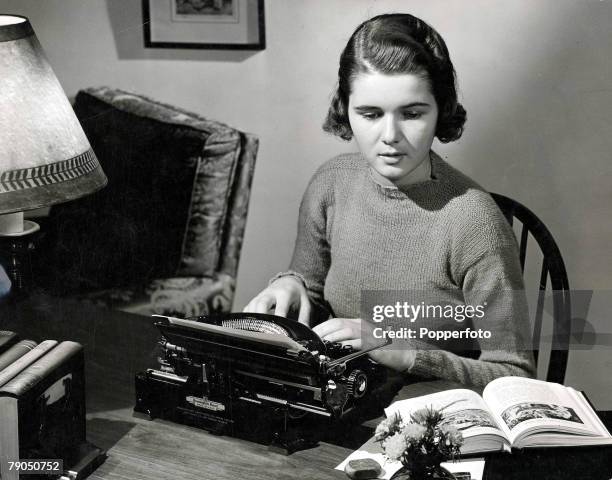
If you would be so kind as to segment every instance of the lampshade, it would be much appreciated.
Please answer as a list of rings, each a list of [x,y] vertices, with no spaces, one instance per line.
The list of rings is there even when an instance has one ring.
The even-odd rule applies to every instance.
[[[50,66],[28,19],[20,16],[0,15],[0,214],[22,211],[72,200],[96,191],[104,186],[107,180],[60,84]]]

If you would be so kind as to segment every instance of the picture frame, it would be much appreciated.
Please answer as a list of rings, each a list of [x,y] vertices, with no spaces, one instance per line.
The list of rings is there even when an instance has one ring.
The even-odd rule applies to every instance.
[[[213,49],[230,50],[263,50],[266,46],[265,31],[264,0],[142,0],[144,36],[145,48]]]

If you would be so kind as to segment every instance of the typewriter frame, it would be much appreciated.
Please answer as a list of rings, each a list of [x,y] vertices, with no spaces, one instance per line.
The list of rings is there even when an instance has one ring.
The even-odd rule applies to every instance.
[[[152,419],[158,417],[206,429],[214,433],[235,436],[277,447],[288,453],[312,446],[342,424],[361,416],[376,403],[376,392],[386,381],[386,369],[373,361],[362,352],[356,352],[339,344],[323,342],[307,326],[279,317],[261,314],[226,314],[199,318],[195,321],[163,317],[155,324],[162,334],[161,343],[160,369],[149,369],[136,375],[136,404],[133,410],[146,414]],[[247,330],[222,327],[224,323],[243,319],[275,325],[286,332],[287,337],[253,334]]]

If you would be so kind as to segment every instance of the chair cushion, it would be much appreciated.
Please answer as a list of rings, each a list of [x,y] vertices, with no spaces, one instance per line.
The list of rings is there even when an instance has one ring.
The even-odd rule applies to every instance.
[[[231,276],[221,273],[212,278],[206,277],[183,277],[160,280],[156,280],[144,288],[107,289],[79,295],[78,300],[99,306],[147,316],[155,314],[185,318],[230,311],[235,287],[235,281]]]
[[[189,276],[213,276],[218,266],[231,189],[241,148],[241,133],[220,123],[207,120],[194,114],[124,91],[103,87],[80,91],[73,106],[109,180],[106,188],[90,196],[54,207],[45,239],[46,282],[59,294],[146,284],[153,279]]]

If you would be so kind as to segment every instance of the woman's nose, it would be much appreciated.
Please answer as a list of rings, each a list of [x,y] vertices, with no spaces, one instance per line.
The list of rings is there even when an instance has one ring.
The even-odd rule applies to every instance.
[[[396,119],[392,116],[388,116],[385,120],[383,127],[382,136],[381,135],[382,142],[389,145],[399,142],[400,138],[400,130],[398,127]]]

